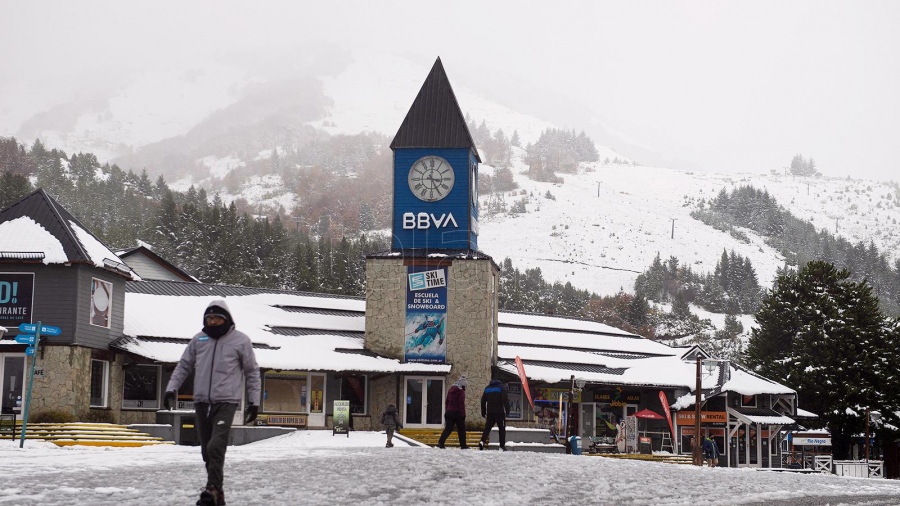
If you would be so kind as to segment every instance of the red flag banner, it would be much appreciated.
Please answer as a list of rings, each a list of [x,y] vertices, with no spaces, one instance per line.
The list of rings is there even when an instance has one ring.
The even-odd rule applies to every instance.
[[[662,405],[669,425],[673,440],[674,441],[676,437],[672,422],[672,419],[670,410],[669,403],[665,394],[662,390],[659,393],[659,397]]]
[[[532,410],[532,412],[535,412],[534,402],[533,401],[523,363],[519,356],[515,356],[515,361],[519,376],[521,382]]]

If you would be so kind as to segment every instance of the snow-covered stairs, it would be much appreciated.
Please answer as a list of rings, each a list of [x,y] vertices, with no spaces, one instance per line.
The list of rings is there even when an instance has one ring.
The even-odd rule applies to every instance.
[[[29,423],[26,427],[25,439],[30,440],[41,440],[51,442],[59,446],[79,445],[121,447],[135,447],[162,444],[175,444],[171,441],[165,441],[159,437],[155,437],[123,425],[103,423]],[[14,439],[19,439],[21,435],[21,422],[18,421]],[[4,432],[4,438],[9,437],[9,432]]]

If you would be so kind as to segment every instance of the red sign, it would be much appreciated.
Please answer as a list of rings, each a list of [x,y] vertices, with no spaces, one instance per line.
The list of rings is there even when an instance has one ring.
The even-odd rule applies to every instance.
[[[515,361],[519,376],[528,400],[530,405],[533,412],[535,411],[534,404],[525,372],[523,363],[519,356],[515,356]]]

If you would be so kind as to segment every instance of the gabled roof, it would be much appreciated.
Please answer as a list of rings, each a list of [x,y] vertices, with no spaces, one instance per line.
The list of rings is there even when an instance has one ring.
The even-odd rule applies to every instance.
[[[86,264],[110,271],[128,279],[135,280],[141,279],[126,264],[61,205],[41,188],[0,211],[0,260],[25,261],[40,261],[45,264]]]
[[[119,257],[127,262],[127,258],[132,256],[141,255],[154,262],[164,269],[172,273],[182,281],[189,282],[199,282],[200,280],[190,274],[177,266],[169,262],[154,252],[149,248],[143,245],[139,245],[122,251],[117,252]]]
[[[391,149],[404,148],[471,148],[477,159],[481,162],[474,142],[440,59],[438,57],[390,145]]]

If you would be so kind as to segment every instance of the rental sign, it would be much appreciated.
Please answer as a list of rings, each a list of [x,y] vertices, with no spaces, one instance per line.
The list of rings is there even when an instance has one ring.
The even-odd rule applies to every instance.
[[[727,412],[721,411],[701,411],[701,423],[705,424],[710,423],[727,423],[728,417]],[[683,425],[695,425],[695,414],[694,410],[684,410],[676,413],[676,424],[680,426]]]

